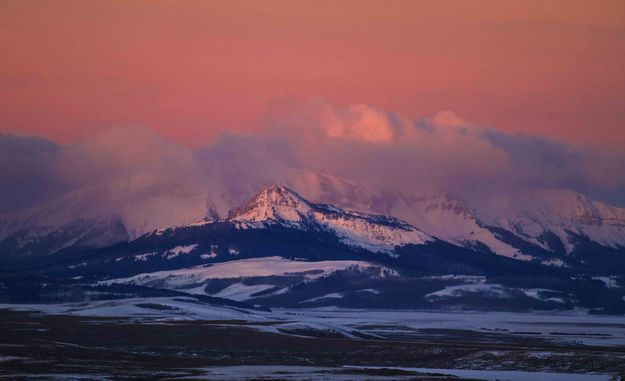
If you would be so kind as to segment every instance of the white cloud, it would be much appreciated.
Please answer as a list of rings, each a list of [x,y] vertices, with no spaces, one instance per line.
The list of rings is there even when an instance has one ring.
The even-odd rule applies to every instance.
[[[156,179],[162,184],[205,192],[222,202],[218,206],[221,213],[259,189],[272,183],[283,183],[295,173],[316,172],[354,180],[378,189],[387,188],[411,194],[421,189],[443,188],[475,200],[512,189],[560,187],[573,189],[612,202],[625,204],[625,158],[621,155],[609,155],[538,137],[513,135],[473,125],[452,112],[446,111],[415,122],[370,106],[359,104],[341,108],[318,102],[314,104],[299,107],[295,113],[274,116],[272,123],[260,134],[238,135],[225,133],[211,144],[196,150],[181,146],[145,128],[115,128],[87,140],[65,146],[39,139],[0,135],[0,155],[6,165],[0,165],[0,178],[9,179],[0,191],[0,197],[11,202],[0,205],[5,211],[15,204],[23,207],[53,197],[60,192],[87,186],[95,187],[138,177]]]
[[[320,125],[327,135],[332,138],[350,141],[358,141],[372,143],[390,144],[394,142],[399,129],[403,128],[399,123],[395,124],[391,119],[387,113],[363,104],[355,104],[342,109],[338,109],[328,106],[324,108],[320,116]]]

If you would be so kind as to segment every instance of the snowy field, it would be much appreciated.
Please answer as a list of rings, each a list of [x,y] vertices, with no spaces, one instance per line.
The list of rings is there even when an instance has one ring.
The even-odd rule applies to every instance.
[[[54,304],[0,304],[0,308],[24,311],[36,311],[47,314],[65,314],[82,316],[131,318],[151,322],[195,320],[230,320],[271,323],[258,328],[278,333],[284,332],[277,329],[284,326],[291,328],[297,327],[315,330],[330,330],[342,333],[349,338],[359,333],[382,338],[418,338],[425,335],[430,336],[446,330],[464,330],[486,334],[512,335],[517,337],[542,339],[564,344],[580,344],[596,346],[625,346],[625,319],[621,316],[605,316],[589,315],[582,311],[577,312],[527,313],[497,312],[447,312],[392,310],[354,310],[334,308],[302,309],[274,309],[270,312],[197,303],[194,298],[172,297],[128,299],[82,303]]]
[[[625,375],[625,323],[621,317],[594,316],[583,313],[508,313],[352,310],[334,308],[257,310],[207,304],[193,297],[160,297],[63,304],[0,305],[0,379],[114,379],[122,364],[126,372],[151,379],[232,380],[371,380],[468,379],[522,381],[540,381],[555,380],[590,381],[609,380],[613,374]]]
[[[565,343],[581,343],[588,345],[625,346],[625,319],[621,316],[606,316],[588,315],[585,311],[554,313],[470,312],[397,311],[369,310],[353,310],[330,308],[300,310],[277,309],[272,312],[277,316],[292,317],[311,323],[324,323],[363,329],[369,333],[383,336],[389,333],[403,333],[407,335],[419,336],[419,330],[430,329],[440,330],[447,329],[468,330],[487,333],[493,332],[511,334],[527,337],[537,337]]]
[[[328,368],[293,366],[230,366],[228,367],[214,367],[202,369],[205,373],[204,375],[195,375],[192,379],[202,379],[218,381],[239,380],[256,380],[261,374],[263,378],[278,377],[282,380],[299,381],[321,381],[329,379],[343,381],[353,381],[376,380],[380,381],[391,380],[415,380],[415,377],[426,376],[428,380],[447,379],[449,375],[463,379],[494,381],[609,381],[610,375],[592,374],[581,374],[538,372],[514,371],[466,370],[450,369],[422,368],[395,368],[356,367]],[[397,371],[396,374],[388,375],[378,374],[374,376],[365,374],[358,374],[350,373],[350,370],[368,371],[372,373],[376,370],[390,372]]]

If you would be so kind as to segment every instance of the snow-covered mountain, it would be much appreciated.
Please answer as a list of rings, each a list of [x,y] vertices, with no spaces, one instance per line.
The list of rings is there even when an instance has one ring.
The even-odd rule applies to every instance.
[[[552,252],[524,236],[524,231],[505,230],[496,219],[488,220],[448,193],[438,197],[398,198],[428,221],[427,228],[448,239],[442,240],[394,217],[345,210],[336,206],[311,202],[285,186],[272,186],[257,194],[244,206],[233,210],[228,217],[206,216],[194,222],[155,230],[123,243],[101,248],[76,248],[37,258],[25,257],[5,268],[25,274],[33,273],[56,280],[54,291],[44,286],[50,282],[42,279],[40,288],[32,291],[34,299],[61,298],[67,294],[96,298],[98,293],[169,296],[179,293],[224,298],[267,306],[303,307],[338,305],[349,307],[404,308],[570,309],[579,306],[600,311],[624,311],[622,281],[625,271],[625,258],[621,252],[591,251],[590,256],[581,256],[575,251]],[[496,255],[492,249],[504,244],[518,251],[516,255]],[[13,298],[24,294],[20,287],[14,287],[7,297]],[[481,235],[469,234],[474,240],[466,239],[468,228]],[[593,297],[595,292],[603,295],[598,299]],[[82,292],[72,294],[76,287]]]
[[[413,195],[400,195],[392,194],[388,196],[389,201],[385,212],[398,216],[415,225],[429,234],[445,241],[465,247],[481,250],[488,250],[498,255],[521,260],[532,260],[531,256],[502,239],[485,223],[483,217],[463,200],[448,192],[440,191],[440,192],[417,196]]]
[[[580,239],[585,239],[599,245],[614,249],[620,249],[625,248],[625,209],[613,207],[601,202],[592,200],[576,192],[561,189],[557,190],[551,189],[539,191],[526,192],[516,197],[514,205],[493,212],[492,217],[496,226],[506,229],[531,242],[548,250],[556,252],[560,250],[567,254],[574,252]],[[544,236],[552,234],[563,246],[555,248]]]
[[[435,238],[475,250],[524,261],[540,261],[551,266],[570,266],[572,262],[580,264],[591,261],[596,253],[614,255],[625,252],[625,209],[611,206],[566,189],[531,190],[503,195],[478,205],[444,190],[404,192],[372,187],[350,180],[303,170],[292,170],[281,173],[279,177],[213,181],[211,175],[207,179],[188,181],[184,185],[163,183],[160,179],[143,176],[118,181],[96,188],[84,188],[70,192],[42,205],[22,211],[0,215],[0,253],[2,257],[50,254],[66,248],[81,246],[101,247],[135,238],[154,230],[219,219],[228,214],[243,226],[274,223],[296,226],[306,223],[339,234],[345,242],[380,251],[388,250],[389,245],[405,243],[422,243]],[[250,204],[246,203],[259,189],[277,182],[297,191],[303,196],[273,188],[258,194]],[[370,223],[374,218],[369,213],[394,217],[375,217],[375,228]],[[323,204],[335,204],[335,208]]]
[[[119,179],[95,186],[79,188],[56,197],[44,203],[14,212],[0,213],[0,261],[9,257],[49,255],[63,249],[76,246],[101,247],[133,239],[157,229],[186,225],[199,221],[214,220],[227,215],[229,211],[246,203],[259,191],[276,183],[288,184],[295,189],[305,189],[307,196],[314,200],[323,198],[330,199],[331,193],[352,194],[356,186],[351,182],[334,177],[303,170],[287,170],[276,178],[242,178],[236,174],[237,168],[224,168],[219,166],[206,173],[191,175],[182,183],[171,183],[150,175],[140,175]],[[343,205],[347,205],[343,197]]]
[[[283,186],[273,186],[256,195],[248,205],[231,213],[228,219],[239,223],[241,227],[252,227],[265,224],[275,224],[302,229],[317,229],[329,231],[337,235],[343,243],[376,252],[391,252],[395,247],[410,244],[419,245],[434,239],[412,226],[396,218],[385,216],[346,211],[335,206],[322,204],[312,204],[293,191]]]
[[[191,183],[186,186],[164,183],[156,178],[145,176],[139,176],[112,182],[102,186],[80,188],[57,197],[48,202],[22,211],[0,214],[0,252],[3,257],[28,255],[33,256],[47,255],[69,247],[103,247],[135,238],[157,228],[191,222],[210,215],[211,205],[203,194]]]
[[[499,255],[524,261],[535,260],[554,266],[567,266],[566,261],[575,260],[581,262],[598,253],[620,254],[625,257],[625,208],[619,208],[591,199],[571,190],[561,189],[530,190],[503,196],[477,208],[472,206],[460,197],[444,191],[415,195],[409,195],[387,191],[364,202],[365,210],[396,216],[417,227],[429,235],[451,243],[481,251],[489,251]]]
[[[617,243],[606,241],[588,250],[579,250],[591,242],[586,234],[589,221],[596,224],[599,217],[593,219],[565,216],[554,225],[543,224],[540,229],[529,230],[512,219],[500,219],[476,211],[461,200],[448,193],[430,196],[410,197],[387,193],[385,205],[392,211],[408,211],[407,216],[417,219],[432,235],[403,220],[385,215],[348,211],[334,205],[313,203],[287,187],[274,185],[258,193],[244,206],[232,210],[225,220],[214,213],[193,222],[154,230],[129,241],[122,249],[100,250],[107,259],[100,265],[107,266],[110,261],[121,262],[119,268],[139,272],[146,266],[152,271],[194,266],[206,263],[271,255],[313,259],[358,259],[362,257],[396,258],[406,266],[441,270],[453,268],[472,274],[494,271],[492,266],[503,266],[503,271],[509,271],[509,263],[493,263],[492,256],[535,265],[568,268],[580,272],[597,273],[625,267],[625,258]],[[26,239],[14,234],[8,242],[27,248]],[[568,239],[572,249],[567,251],[562,242]],[[429,263],[416,263],[420,254]],[[121,222],[116,220],[111,226],[121,227]],[[567,222],[572,230],[561,228]],[[623,227],[612,225],[616,232]],[[80,225],[87,228],[89,224],[83,221]],[[380,204],[378,200],[374,200],[371,205]]]

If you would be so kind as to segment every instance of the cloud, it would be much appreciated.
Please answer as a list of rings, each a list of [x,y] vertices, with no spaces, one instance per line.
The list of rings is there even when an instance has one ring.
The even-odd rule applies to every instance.
[[[146,127],[116,127],[101,132],[89,139],[65,146],[63,154],[58,163],[60,174],[66,182],[76,185],[102,183],[125,177],[146,174],[158,175],[165,179],[183,177],[195,169],[191,150],[155,133]]]
[[[450,113],[436,117],[437,122],[446,122],[440,125],[434,124],[427,118],[418,122],[365,105],[354,105],[340,108],[316,102],[306,113],[298,110],[299,118],[289,113],[283,117],[276,117],[277,133],[269,134],[276,141],[288,141],[284,150],[290,152],[291,160],[300,166],[312,170],[352,179],[380,187],[384,186],[409,192],[414,192],[425,188],[440,187],[457,189],[469,186],[477,186],[500,175],[507,167],[508,158],[503,151],[483,138],[475,131],[466,129],[470,125],[462,122],[462,127],[456,127],[461,119]]]
[[[86,140],[67,145],[60,145],[42,138],[0,134],[0,211],[18,210],[46,200],[67,191],[87,186],[96,187],[129,178],[144,176],[169,185],[183,184],[221,199],[220,214],[263,187],[293,179],[294,173],[320,173],[353,180],[380,191],[386,189],[409,194],[441,188],[460,195],[475,204],[494,194],[540,188],[569,188],[615,204],[625,205],[625,156],[616,154],[610,155],[538,136],[514,135],[472,124],[454,113],[447,111],[415,121],[377,108],[361,104],[337,107],[316,99],[316,101],[274,113],[260,134],[223,133],[211,143],[196,150],[180,145],[143,127],[114,128]]]
[[[430,117],[425,118],[426,123],[432,126],[443,128],[450,127],[456,127],[465,128],[470,127],[473,125],[457,115],[455,112],[447,110],[448,111],[442,111],[435,114]]]
[[[0,211],[17,210],[54,196],[68,189],[57,179],[56,164],[63,151],[63,147],[53,142],[43,138],[4,134],[0,134]]]
[[[138,177],[162,179],[162,182],[173,184],[185,183],[200,176],[193,157],[193,151],[156,134],[148,128],[140,127],[111,128],[88,139],[67,145],[60,145],[43,138],[4,134],[0,136],[0,212],[15,211],[40,203],[66,192],[81,188],[94,187],[104,187],[114,182],[121,182]]]
[[[362,104],[355,104],[342,109],[336,109],[328,106],[324,108],[320,116],[320,126],[328,137],[350,141],[365,142],[383,144],[392,144],[395,140],[402,129],[401,122],[392,118],[389,114],[375,108]]]
[[[620,205],[625,205],[625,155],[613,154],[599,151],[595,149],[576,147],[561,141],[556,141],[542,137],[526,135],[512,135],[491,129],[480,131],[481,137],[503,151],[509,159],[510,167],[498,180],[516,187],[529,188],[564,188],[576,190],[593,198]]]
[[[380,109],[360,104],[338,107],[316,100],[303,109],[297,107],[295,116],[290,110],[274,118],[273,142],[288,142],[282,150],[289,153],[289,161],[302,167],[408,193],[418,192],[424,189],[443,188],[476,201],[496,192],[515,192],[535,188],[563,188],[572,189],[611,203],[625,206],[625,155],[607,153],[539,136],[508,133],[474,124],[451,111],[445,111],[414,121]]]

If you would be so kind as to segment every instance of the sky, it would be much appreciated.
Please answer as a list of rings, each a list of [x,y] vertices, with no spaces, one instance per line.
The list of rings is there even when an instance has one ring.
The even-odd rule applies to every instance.
[[[383,1],[70,1],[0,0],[0,184],[2,191],[0,211],[23,208],[76,187],[135,172],[172,173],[203,166],[201,157],[233,160],[233,151],[248,159],[250,149],[275,172],[281,170],[277,162],[346,177],[384,181],[407,190],[425,181],[463,194],[480,184],[571,188],[611,203],[625,204],[625,1],[560,0]],[[410,172],[394,177],[388,170],[409,163]]]
[[[542,135],[578,144],[593,144],[603,149],[624,150],[625,142],[625,3],[619,0],[471,1],[259,1],[72,1],[0,0],[0,49],[4,53],[0,65],[0,130],[7,132],[40,135],[64,143],[95,135],[98,131],[113,126],[142,125],[184,144],[196,146],[210,142],[221,130],[256,131],[278,106],[319,96],[334,105],[367,104],[414,119],[449,109],[469,120],[508,132]]]

